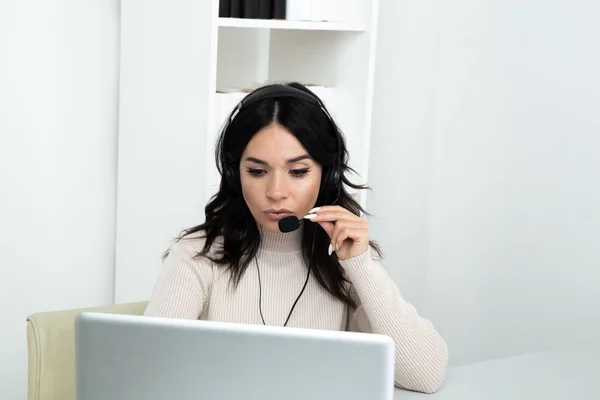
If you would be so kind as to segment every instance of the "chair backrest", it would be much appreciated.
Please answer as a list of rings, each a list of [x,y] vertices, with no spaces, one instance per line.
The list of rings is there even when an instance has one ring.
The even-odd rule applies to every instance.
[[[37,313],[30,315],[27,319],[28,371],[28,381],[27,400],[76,400],[75,385],[74,330],[74,319],[77,314],[84,311],[137,315],[143,315],[147,302],[139,302],[97,307]]]

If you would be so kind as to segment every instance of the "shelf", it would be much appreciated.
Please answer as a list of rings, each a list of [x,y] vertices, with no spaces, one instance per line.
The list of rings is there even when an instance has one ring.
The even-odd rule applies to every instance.
[[[278,20],[256,19],[231,18],[219,18],[218,23],[219,27],[243,28],[264,29],[304,30],[323,31],[351,31],[358,32],[365,31],[365,29],[359,26],[345,23],[335,22],[309,21],[298,21]]]

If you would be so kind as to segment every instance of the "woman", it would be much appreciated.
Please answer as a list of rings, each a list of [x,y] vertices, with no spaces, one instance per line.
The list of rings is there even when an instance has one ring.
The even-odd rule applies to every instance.
[[[217,144],[217,164],[222,177],[219,190],[205,208],[205,223],[185,231],[171,247],[144,315],[253,324],[278,325],[317,329],[358,331],[388,335],[396,341],[395,382],[397,387],[428,393],[436,392],[445,378],[448,347],[429,321],[420,317],[414,307],[405,301],[383,267],[373,259],[379,252],[377,245],[369,240],[368,224],[359,205],[348,193],[342,183],[359,190],[366,187],[352,184],[343,174],[349,170],[347,152],[342,134],[317,96],[299,83],[263,86],[247,96],[230,115]],[[280,232],[279,220],[293,215],[303,221],[300,228],[288,233]]]

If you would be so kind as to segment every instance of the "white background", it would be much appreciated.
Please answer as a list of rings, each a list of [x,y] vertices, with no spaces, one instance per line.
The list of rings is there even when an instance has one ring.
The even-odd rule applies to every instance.
[[[381,0],[370,182],[375,191],[367,204],[376,218],[372,223],[372,236],[383,244],[388,268],[409,301],[434,323],[450,343],[451,363],[457,364],[558,346],[600,333],[600,274],[596,268],[600,263],[600,182],[600,113],[600,23],[600,3],[593,1],[552,2],[537,0],[472,1]],[[0,8],[0,294],[0,387],[2,399],[25,399],[26,388],[25,317],[32,312],[111,303],[113,296],[119,34],[119,0],[2,1]]]
[[[0,399],[26,399],[26,316],[34,312],[112,303],[113,296],[118,77],[119,0],[28,0],[3,0],[0,4],[0,307]]]
[[[371,234],[383,243],[388,257],[385,263],[405,294],[427,318],[432,319],[449,343],[452,365],[565,345],[600,336],[600,151],[600,3],[593,0],[565,2],[525,0],[482,1],[468,0],[448,2],[425,0],[417,1],[381,1],[370,176],[373,192],[367,204],[375,217]]]

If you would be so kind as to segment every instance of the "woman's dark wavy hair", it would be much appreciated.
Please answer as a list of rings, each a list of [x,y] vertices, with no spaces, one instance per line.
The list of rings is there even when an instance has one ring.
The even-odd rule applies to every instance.
[[[260,231],[242,195],[239,171],[241,156],[251,138],[263,128],[275,123],[285,128],[294,135],[314,160],[322,166],[322,179],[326,179],[337,158],[342,169],[341,182],[354,189],[368,189],[368,187],[350,182],[343,173],[353,171],[348,165],[348,154],[342,132],[317,104],[293,97],[264,98],[246,105],[236,115],[233,111],[222,128],[216,147],[215,154],[221,179],[219,190],[210,200],[205,208],[205,222],[197,226],[184,230],[176,240],[180,240],[199,232],[205,240],[204,248],[196,255],[207,258],[216,264],[228,268],[235,286],[257,254],[261,240]],[[326,232],[316,223],[302,224],[303,235],[302,242],[303,257],[319,284],[333,296],[352,307],[357,306],[349,294],[350,284],[335,254],[328,256],[327,250],[330,240]],[[316,205],[339,205],[357,215],[367,214],[340,183],[339,193],[331,194],[320,190]],[[292,82],[287,85],[305,92],[317,98],[315,94],[302,84]],[[379,246],[374,242],[370,242],[371,247],[381,256]],[[217,246],[219,237],[223,241]]]

